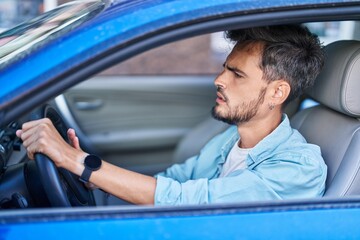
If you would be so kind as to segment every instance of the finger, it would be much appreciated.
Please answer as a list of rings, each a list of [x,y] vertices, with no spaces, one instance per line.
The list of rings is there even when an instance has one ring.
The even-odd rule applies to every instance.
[[[51,120],[47,118],[43,118],[41,119],[35,120],[27,122],[22,125],[22,130],[25,131],[34,127],[38,125],[43,123],[44,124],[52,124]]]
[[[35,154],[39,152],[34,150],[34,145],[31,145],[26,148],[27,152],[27,155],[29,159],[34,160],[35,158]]]
[[[27,155],[30,160],[34,160],[34,155],[30,152],[28,150]]]
[[[68,138],[71,144],[72,146],[74,141],[75,136],[75,132],[74,129],[70,128],[69,128],[67,132]]]
[[[25,142],[29,139],[30,139],[35,136],[37,135],[38,129],[36,128],[29,128],[26,130],[21,130],[21,133],[20,138],[21,138],[23,142]]]
[[[74,144],[75,148],[80,150],[81,149],[80,146],[78,137],[75,137],[75,138],[74,142],[75,140]]]
[[[17,137],[18,137],[23,140],[22,143],[25,148],[26,148],[27,154],[29,159],[34,159],[34,157],[33,153],[29,150],[28,149],[28,148],[31,144],[33,140],[32,140],[28,138],[27,137],[25,141],[22,139],[25,139],[23,132],[21,129],[17,130],[16,133]]]
[[[76,141],[75,139],[76,137],[74,129],[70,128],[69,128],[67,132],[67,133],[69,140],[71,146],[75,148]]]
[[[29,122],[23,125],[21,136],[22,142],[23,140],[23,145],[26,149],[28,153],[29,159],[33,159],[35,153],[42,153],[46,155],[45,150],[49,148],[54,142],[58,142],[57,138],[63,140],[49,119],[40,119],[42,120]]]
[[[80,146],[78,137],[76,135],[75,130],[70,128],[67,133],[68,135],[68,137],[72,146],[77,149],[81,149]]]
[[[27,148],[28,147],[34,142],[36,142],[39,137],[38,135],[40,134],[38,129],[36,128],[32,128],[34,129],[29,129],[26,131],[22,131],[21,135],[21,139],[23,143],[23,146]]]
[[[50,142],[47,138],[44,138],[38,135],[35,134],[33,135],[24,141],[23,140],[23,145],[26,149],[31,159],[33,159],[33,155],[36,153],[45,153],[45,150]]]
[[[16,131],[16,136],[20,138],[21,138],[21,136],[23,132],[20,128],[19,130]]]
[[[21,139],[24,141],[40,132],[42,132],[46,130],[51,130],[49,129],[54,128],[52,123],[49,119],[45,118],[39,120],[27,122],[22,125]]]
[[[34,126],[31,128],[27,128],[27,130],[22,130],[21,138],[25,147],[26,147],[35,142],[39,141],[39,139],[46,139],[57,137],[58,133],[55,128],[53,128],[50,124],[42,122],[39,122],[39,124]]]

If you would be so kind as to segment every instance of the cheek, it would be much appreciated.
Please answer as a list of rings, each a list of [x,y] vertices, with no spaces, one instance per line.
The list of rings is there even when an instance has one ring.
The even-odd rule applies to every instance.
[[[235,91],[233,91],[228,95],[229,101],[230,104],[234,105],[238,105],[254,98],[254,94],[250,93],[252,92],[252,90],[244,88],[243,89]]]
[[[229,93],[229,98],[228,105],[232,107],[244,107],[252,103],[257,103],[258,107],[262,107],[262,105],[265,105],[267,97],[267,93],[266,88],[262,88],[260,91],[258,87],[256,89],[248,88],[244,88],[235,92],[232,92],[231,95]]]

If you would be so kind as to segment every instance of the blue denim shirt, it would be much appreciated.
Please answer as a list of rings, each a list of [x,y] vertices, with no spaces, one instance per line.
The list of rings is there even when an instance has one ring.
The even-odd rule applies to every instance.
[[[257,144],[249,153],[246,160],[248,165],[247,169],[236,170],[226,177],[219,178],[220,172],[228,154],[235,143],[240,139],[236,126],[231,127],[223,133],[215,137],[201,150],[200,154],[188,159],[184,164],[176,164],[156,176],[157,180],[154,203],[158,205],[202,204],[213,203],[238,202],[242,201],[305,198],[320,197],[324,194],[327,169],[318,146],[308,143],[298,131],[291,128],[288,117],[284,115],[281,123],[276,129]]]

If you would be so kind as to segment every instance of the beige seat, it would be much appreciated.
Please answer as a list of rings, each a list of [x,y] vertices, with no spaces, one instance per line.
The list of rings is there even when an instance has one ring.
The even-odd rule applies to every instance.
[[[203,147],[209,141],[215,136],[220,133],[225,131],[229,126],[229,125],[222,122],[209,117],[209,118],[199,124],[183,137],[175,150],[173,161],[175,163],[181,163],[190,157],[197,155]]]
[[[300,111],[292,118],[291,122],[293,127],[298,129],[309,142],[320,145],[324,159],[328,167],[328,173],[325,196],[343,196],[360,194],[360,122],[358,118],[360,117],[360,42],[356,41],[338,41],[325,47],[326,58],[324,68],[322,72],[318,77],[314,86],[308,92],[309,96],[321,104],[317,106]]]

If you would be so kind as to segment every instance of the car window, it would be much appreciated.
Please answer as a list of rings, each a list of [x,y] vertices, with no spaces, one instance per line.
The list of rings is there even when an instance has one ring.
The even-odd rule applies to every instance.
[[[185,75],[190,75],[194,74],[198,75],[205,74],[217,74],[221,69],[226,56],[229,52],[232,44],[224,39],[223,33],[213,33],[190,38],[165,45],[148,51],[110,68],[100,74],[105,75]]]
[[[36,18],[7,31],[2,32],[0,35],[0,67],[1,67],[17,59],[22,57],[31,50],[44,44],[53,38],[60,34],[63,34],[77,26],[90,18],[103,9],[103,3],[100,1],[90,1],[88,2],[78,2],[66,4],[54,10],[47,12]]]
[[[340,22],[322,22],[308,23],[306,24],[311,31],[319,36],[323,44],[326,45],[330,43],[335,41],[340,40],[359,39],[359,35],[358,31],[355,27],[360,23],[353,21],[342,21]]]
[[[232,43],[225,38],[224,32],[216,32],[179,41],[162,46],[143,53],[126,61],[112,67],[102,72],[101,75],[165,75],[218,74],[222,68],[223,63],[232,48]],[[360,38],[360,35],[356,27],[360,23],[353,21],[343,21],[341,22],[318,22],[306,24],[311,31],[319,36],[322,43],[326,45],[337,40]]]
[[[13,27],[23,22],[31,19],[43,13],[44,9],[44,0],[35,0],[31,1],[25,0],[20,1],[8,0],[0,0],[0,31]]]

